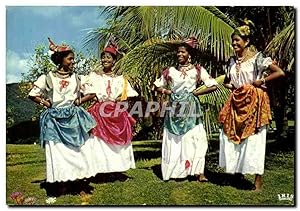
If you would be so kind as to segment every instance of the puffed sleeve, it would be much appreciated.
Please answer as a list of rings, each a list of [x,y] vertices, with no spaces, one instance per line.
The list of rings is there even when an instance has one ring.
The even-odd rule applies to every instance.
[[[161,87],[166,85],[166,81],[162,75],[161,77],[155,80],[154,85],[157,87]]]
[[[81,87],[81,91],[84,95],[88,94],[95,93],[93,86],[93,79],[95,78],[95,74],[96,73],[92,72],[87,75],[83,75],[81,78],[81,83],[82,83]]]
[[[138,93],[132,88],[131,84],[127,81],[128,85],[127,83],[127,96],[129,97],[133,97],[138,96]],[[126,80],[128,79],[123,79]]]
[[[267,69],[272,63],[273,62],[271,58],[270,57],[266,57],[264,58],[258,58],[257,65],[258,63],[258,69],[262,71]]]
[[[256,57],[255,62],[257,64],[253,64],[256,66],[257,70],[257,78],[261,78],[263,74],[268,68],[272,63],[273,62],[271,58],[270,57],[266,57],[263,53],[259,52]]]
[[[166,78],[170,77],[169,74],[169,68],[165,69],[164,69],[162,73],[161,77],[155,80],[154,85],[157,87],[162,87],[167,85],[167,81]]]
[[[204,83],[206,87],[210,87],[214,85],[217,85],[218,84],[215,79],[210,76],[205,68],[201,67],[201,79]]]
[[[46,75],[41,75],[33,84],[33,88],[31,90],[28,95],[31,96],[38,96],[42,95],[46,88]]]

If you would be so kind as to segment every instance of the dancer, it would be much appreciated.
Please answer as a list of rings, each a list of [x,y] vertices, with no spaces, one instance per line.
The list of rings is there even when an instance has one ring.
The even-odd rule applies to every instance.
[[[135,121],[123,106],[125,105],[128,97],[138,96],[138,94],[131,86],[127,79],[121,75],[118,76],[114,74],[113,69],[114,65],[117,60],[117,55],[118,53],[117,46],[111,43],[108,47],[105,48],[101,54],[101,61],[103,69],[101,71],[91,72],[86,87],[85,94],[91,94],[89,100],[93,98],[94,93],[96,97],[96,102],[87,110],[97,122],[97,126],[92,130],[92,134],[90,138],[94,143],[93,148],[96,153],[94,159],[96,166],[94,167],[98,173],[119,172],[124,172],[131,168],[135,169],[135,163],[131,141],[133,137],[132,132]]]
[[[52,53],[51,59],[57,67],[56,70],[40,76],[29,93],[29,98],[35,102],[47,108],[40,116],[40,136],[41,146],[45,147],[46,161],[46,181],[50,183],[59,182],[74,181],[80,179],[88,178],[95,175],[95,173],[92,168],[90,156],[92,153],[91,140],[88,140],[90,130],[96,126],[96,123],[90,114],[82,108],[78,106],[80,97],[80,79],[78,75],[73,72],[74,66],[74,52],[69,46],[63,45],[56,45],[48,38],[50,43],[49,48]],[[63,182],[60,188],[65,189]]]
[[[223,125],[223,129],[220,135],[220,142],[219,165],[224,168],[227,173],[235,174],[242,179],[244,174],[255,174],[254,189],[258,191],[262,189],[262,176],[264,172],[264,167],[266,143],[267,127],[271,120],[271,115],[269,99],[266,90],[266,83],[279,77],[284,76],[284,72],[276,65],[273,62],[270,57],[264,57],[261,52],[257,52],[253,42],[253,29],[254,25],[251,20],[246,20],[244,24],[234,30],[231,36],[233,48],[236,56],[232,58],[224,82],[224,86],[232,90],[230,97],[220,112],[219,116],[219,120]],[[264,77],[267,68],[271,71],[271,75]]]
[[[170,104],[177,103],[187,107],[182,116],[172,117],[171,112],[166,113],[163,133],[162,148],[162,156],[161,167],[163,180],[168,180],[171,178],[184,178],[190,175],[197,175],[197,181],[202,182],[208,181],[204,174],[205,162],[205,157],[208,146],[206,134],[201,118],[202,111],[201,110],[199,98],[197,96],[212,92],[217,89],[217,83],[207,72],[205,68],[192,64],[192,60],[194,55],[197,42],[197,38],[190,38],[181,43],[177,51],[177,56],[179,65],[176,67],[171,67],[164,70],[162,76],[153,83],[157,87],[157,91],[170,96]],[[202,80],[207,88],[197,91],[196,89]],[[191,116],[188,108],[193,108],[196,114]],[[164,89],[168,85],[171,89]],[[191,107],[187,105],[193,105]]]

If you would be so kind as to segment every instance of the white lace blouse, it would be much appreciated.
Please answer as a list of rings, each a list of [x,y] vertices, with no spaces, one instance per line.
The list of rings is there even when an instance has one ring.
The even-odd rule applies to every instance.
[[[240,66],[239,76],[238,78],[236,64],[233,64],[231,68],[229,73],[230,75],[231,83],[237,88],[245,84],[251,84],[256,80],[260,79],[262,75],[263,71],[265,71],[272,63],[272,59],[269,57],[264,58],[263,60],[257,68],[258,68],[258,75],[256,72],[254,67],[256,58],[257,57],[259,53],[256,54],[256,55],[244,62],[242,62]]]
[[[172,78],[171,89],[174,93],[178,92],[184,89],[185,89],[189,92],[191,92],[196,89],[197,81],[197,71],[195,67],[185,72],[188,75],[184,75],[181,71],[179,71],[174,67],[170,67],[169,70],[169,76]],[[205,68],[201,67],[200,72],[200,77],[201,79],[204,83],[206,87],[210,87],[217,84],[216,80],[214,79],[210,76]],[[161,77],[157,79],[154,83],[155,86],[160,87],[167,85],[167,81],[163,75]]]
[[[85,87],[84,94],[93,93],[95,93],[99,101],[114,101],[119,97],[122,95],[125,79],[122,75],[120,76],[111,77],[104,74],[98,74],[94,72],[91,72],[87,77],[86,82],[84,86]],[[128,81],[126,92],[127,92],[127,96],[130,97],[138,96],[138,94],[131,86],[129,82]]]
[[[78,94],[76,91],[77,86],[77,82],[75,76],[75,74],[73,74],[69,77],[64,79],[59,78],[54,76],[52,72],[49,72],[52,81],[53,87],[52,92],[53,90],[53,94],[49,93],[47,93],[46,88],[46,75],[42,75],[34,82],[34,86],[30,92],[29,91],[29,96],[40,96],[45,94],[45,92],[47,96],[50,100],[53,107],[63,107],[71,105],[78,96]]]

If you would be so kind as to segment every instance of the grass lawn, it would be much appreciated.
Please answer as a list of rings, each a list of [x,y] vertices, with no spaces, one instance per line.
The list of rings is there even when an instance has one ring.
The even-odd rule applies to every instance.
[[[229,206],[295,206],[294,200],[279,200],[278,194],[283,194],[291,196],[295,194],[294,152],[293,147],[287,147],[287,143],[274,142],[267,144],[265,173],[263,177],[264,186],[262,192],[254,192],[250,190],[254,179],[254,175],[246,175],[246,179],[240,182],[236,182],[231,175],[227,175],[218,166],[218,147],[212,147],[213,143],[210,144],[210,149],[207,155],[206,174],[210,182],[206,183],[197,183],[193,177],[177,181],[173,180],[166,182],[162,181],[160,171],[161,141],[137,141],[133,143],[136,165],[136,169],[132,169],[117,176],[114,174],[106,174],[99,180],[95,178],[89,182],[89,187],[93,189],[91,193],[82,195],[72,192],[68,194],[57,197],[53,206],[60,205],[69,205],[81,206],[82,202],[90,206],[94,205],[99,206],[125,206],[129,205],[144,206]],[[25,197],[36,197],[35,205],[46,205],[47,194],[43,185],[45,182],[45,165],[44,152],[39,145],[7,145],[6,152],[6,163],[7,167],[6,172],[6,200],[8,205],[17,205],[10,197],[11,193],[16,192],[22,192]],[[126,180],[121,179],[120,175],[124,178],[130,178]]]

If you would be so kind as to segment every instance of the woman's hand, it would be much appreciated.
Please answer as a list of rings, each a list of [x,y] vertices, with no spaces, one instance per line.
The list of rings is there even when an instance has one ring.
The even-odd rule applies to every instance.
[[[192,91],[192,94],[196,96],[207,94],[212,92],[216,90],[217,90],[217,86],[215,85],[214,85],[210,87],[206,87],[205,89],[199,89],[201,90],[197,89],[199,90],[196,89]]]
[[[49,99],[48,98],[45,102],[45,106],[48,108],[51,108],[52,106],[52,105]]]
[[[74,103],[76,106],[80,106],[81,105],[81,101],[78,97],[74,102]]]
[[[256,87],[261,87],[264,83],[265,85],[265,81],[262,79],[257,79],[259,80],[254,81],[252,85]]]
[[[192,94],[195,96],[198,96],[198,94],[196,90],[197,89],[193,90]]]
[[[229,83],[225,84],[223,84],[224,87],[233,91],[234,90],[236,89],[233,84]]]
[[[162,87],[156,87],[155,89],[156,91],[162,93],[160,94],[164,94],[169,95],[173,93],[172,90],[169,90]]]
[[[169,95],[173,92],[172,91],[164,88],[159,88],[159,90],[157,91],[159,91],[163,94]]]
[[[45,108],[51,108],[52,105],[49,99],[44,100],[42,97],[39,104],[43,106]]]
[[[165,94],[169,95],[172,94],[172,91],[170,90],[165,89],[164,94]]]

